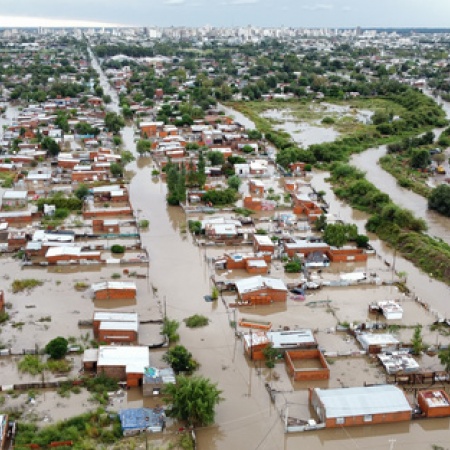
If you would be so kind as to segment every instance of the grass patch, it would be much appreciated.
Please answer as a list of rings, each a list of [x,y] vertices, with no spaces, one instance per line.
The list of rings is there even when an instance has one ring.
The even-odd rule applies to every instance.
[[[13,293],[16,293],[21,292],[25,290],[29,290],[34,288],[38,286],[42,286],[44,283],[43,281],[35,279],[23,279],[21,280],[15,280],[13,281],[11,286]]]

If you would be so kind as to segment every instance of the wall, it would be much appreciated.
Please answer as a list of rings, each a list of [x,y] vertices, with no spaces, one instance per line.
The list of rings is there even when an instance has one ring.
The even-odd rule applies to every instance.
[[[97,366],[97,374],[102,374],[102,373],[111,378],[114,378],[122,381],[126,381],[127,377],[126,374],[126,370],[125,366]]]
[[[285,302],[287,298],[287,291],[276,290],[264,288],[257,291],[250,292],[242,294],[240,297],[242,301],[249,302],[252,304],[267,304],[273,302]]]
[[[105,289],[94,292],[94,296],[96,300],[121,299],[136,299],[136,289],[109,289],[107,288]]]
[[[125,343],[137,343],[137,333],[132,330],[113,330],[103,329],[98,331],[98,341],[103,342],[109,344],[116,343],[114,344]]]
[[[326,380],[330,378],[330,370],[324,357],[320,350],[314,349],[309,350],[292,350],[286,351],[284,356],[286,364],[286,368],[291,377],[296,381],[322,380]],[[302,359],[304,360],[309,359],[318,359],[323,368],[311,369],[295,369],[293,361]]]

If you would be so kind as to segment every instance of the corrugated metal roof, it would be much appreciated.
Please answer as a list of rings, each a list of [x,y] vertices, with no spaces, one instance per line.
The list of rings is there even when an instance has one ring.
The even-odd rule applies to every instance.
[[[239,280],[238,279],[235,283],[237,289],[240,294],[250,292],[261,289],[267,287],[271,289],[287,291],[286,285],[281,279],[273,278],[258,276],[248,278]]]
[[[100,324],[99,329],[102,330],[128,331],[133,331],[137,332],[138,330],[138,326],[137,322],[124,322],[106,321],[102,321]]]
[[[348,417],[366,415],[412,411],[412,409],[405,396],[402,390],[393,385],[382,385],[378,386],[330,389],[323,390],[319,388],[314,389],[324,407],[326,418]]]
[[[116,289],[120,290],[123,289],[127,289],[136,290],[136,284],[133,282],[106,281],[108,282],[97,283],[91,285],[91,289],[95,292],[107,289]]]
[[[155,432],[159,432],[162,431],[165,418],[165,414],[163,409],[137,408],[130,409],[120,410],[119,415],[123,431],[132,430],[147,430]]]
[[[98,359],[97,364],[99,367],[106,366],[126,366],[126,373],[144,373],[144,368],[150,365],[150,356],[148,347],[140,346],[101,346],[98,350]]]

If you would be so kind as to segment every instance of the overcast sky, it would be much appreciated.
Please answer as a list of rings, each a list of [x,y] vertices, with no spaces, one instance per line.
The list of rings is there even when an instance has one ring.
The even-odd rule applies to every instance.
[[[303,27],[450,27],[450,0],[263,0],[0,0],[0,26],[46,26],[59,23],[54,21],[70,20],[72,25],[82,25],[88,22],[120,24],[132,26],[237,26],[250,25],[276,27],[282,26]]]

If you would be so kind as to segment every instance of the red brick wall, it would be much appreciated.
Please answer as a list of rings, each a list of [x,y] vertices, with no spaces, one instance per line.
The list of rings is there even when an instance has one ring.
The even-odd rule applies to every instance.
[[[322,353],[316,349],[312,349],[308,350],[292,350],[286,351],[285,355],[286,368],[291,377],[296,381],[325,380],[330,379],[330,370]],[[311,369],[303,370],[295,368],[293,361],[299,359],[318,359],[323,367],[320,369]]]
[[[95,299],[99,300],[118,299],[136,299],[136,291],[133,289],[105,289],[95,292]]]
[[[137,343],[137,332],[130,330],[111,330],[103,329],[98,331],[98,341],[103,342],[108,344],[115,343]]]

